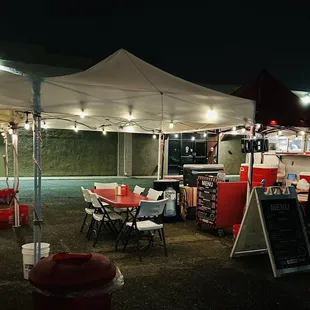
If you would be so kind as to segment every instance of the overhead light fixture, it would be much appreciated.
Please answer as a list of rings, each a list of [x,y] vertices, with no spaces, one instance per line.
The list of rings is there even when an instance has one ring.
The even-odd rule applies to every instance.
[[[130,112],[126,117],[126,118],[128,121],[132,121],[134,118]]]
[[[207,136],[207,132],[204,132],[203,135],[204,138],[208,137]]]
[[[176,132],[175,137],[176,138],[180,137],[179,136]]]
[[[104,135],[108,134],[107,133],[104,126],[102,126],[102,134]]]
[[[310,104],[310,94],[309,93],[307,94],[301,98],[301,102],[306,106]]]
[[[84,110],[82,109],[80,113],[80,118],[82,119],[86,116]]]
[[[173,122],[171,121],[169,125],[169,127],[171,130],[174,126]]]
[[[28,130],[30,129],[29,119],[28,121],[28,114],[30,113],[26,113],[26,119],[24,127],[27,131]]]
[[[76,123],[75,121],[74,130],[76,132],[78,132],[78,128]]]
[[[216,120],[217,116],[217,112],[212,109],[210,109],[207,113],[207,114],[206,116],[209,121],[213,121]]]
[[[195,140],[195,136],[192,136],[191,139],[193,142]]]

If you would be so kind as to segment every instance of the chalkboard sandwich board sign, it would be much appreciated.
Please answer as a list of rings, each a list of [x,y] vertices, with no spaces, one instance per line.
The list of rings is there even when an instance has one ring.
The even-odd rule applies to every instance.
[[[295,188],[291,187],[283,189],[279,187],[269,187],[266,192],[261,188],[256,187],[252,191],[249,204],[244,215],[240,230],[231,253],[231,257],[235,257],[260,253],[268,253],[272,267],[274,276],[278,277],[282,275],[292,273],[310,270],[310,247],[303,220],[302,210],[297,198]]]

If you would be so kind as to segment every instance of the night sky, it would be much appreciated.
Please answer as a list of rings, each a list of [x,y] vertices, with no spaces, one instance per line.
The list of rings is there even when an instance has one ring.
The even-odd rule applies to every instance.
[[[218,2],[217,8],[206,5],[195,8],[175,6],[171,8],[124,7],[120,9],[111,6],[76,9],[56,6],[53,8],[43,2],[39,2],[40,12],[28,6],[28,2],[16,14],[16,7],[4,9],[6,13],[0,21],[1,29],[0,39],[43,45],[48,52],[89,58],[93,64],[101,60],[120,48],[124,48],[144,60],[169,72],[194,82],[209,84],[242,84],[254,77],[264,68],[292,89],[310,90],[310,33],[309,8],[305,6],[296,7],[264,8],[252,7],[240,6],[234,0],[234,7],[229,7],[223,2]],[[27,18],[22,13],[29,12]]]

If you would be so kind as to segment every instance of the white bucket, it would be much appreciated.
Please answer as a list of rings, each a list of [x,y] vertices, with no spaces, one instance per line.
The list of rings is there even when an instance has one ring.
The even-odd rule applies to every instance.
[[[33,268],[34,264],[34,243],[27,243],[22,246],[23,262],[23,269],[24,279],[27,279],[28,281],[28,275],[29,271]],[[41,243],[41,258],[43,258],[49,256],[50,248],[50,244],[48,243]]]

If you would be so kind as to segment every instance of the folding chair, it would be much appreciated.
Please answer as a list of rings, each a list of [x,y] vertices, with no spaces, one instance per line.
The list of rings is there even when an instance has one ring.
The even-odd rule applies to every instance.
[[[84,200],[88,205],[88,207],[85,207],[85,214],[81,229],[80,228],[80,232],[83,232],[83,229],[86,223],[86,222],[88,215],[92,215],[93,214],[95,210],[92,204],[90,196],[90,191],[81,186],[82,193],[84,198]]]
[[[115,247],[115,251],[117,251],[119,241],[121,241],[123,236],[125,241],[122,241],[124,245],[123,252],[125,252],[126,248],[133,233],[135,234],[136,238],[139,260],[142,261],[141,255],[141,251],[145,246],[141,248],[141,233],[148,233],[142,236],[148,238],[149,242],[147,246],[154,245],[154,237],[157,231],[162,242],[161,244],[164,248],[165,255],[167,256],[167,250],[165,238],[163,225],[160,221],[162,217],[160,216],[162,215],[168,199],[162,199],[164,200],[152,201],[141,201],[137,213],[132,222],[127,222],[124,227],[121,231],[116,241]]]
[[[95,224],[97,223],[97,226],[100,222],[99,228],[98,226],[98,231],[96,231],[96,237],[93,245],[94,248],[98,240],[102,227],[103,227],[107,230],[113,233],[118,233],[119,231],[116,227],[116,225],[117,221],[118,223],[122,222],[122,217],[118,214],[105,207],[102,203],[100,199],[97,194],[91,193],[90,194],[90,199],[91,197],[92,204],[95,209],[95,211],[92,216],[93,216],[89,229],[88,234],[88,239],[90,239],[91,233]],[[119,226],[122,228],[123,224]]]
[[[163,193],[163,191],[158,191],[151,188],[150,188],[147,195],[147,198],[154,200],[158,200],[158,199]]]
[[[114,189],[119,185],[116,183],[101,183],[95,182],[94,185],[95,189]]]

